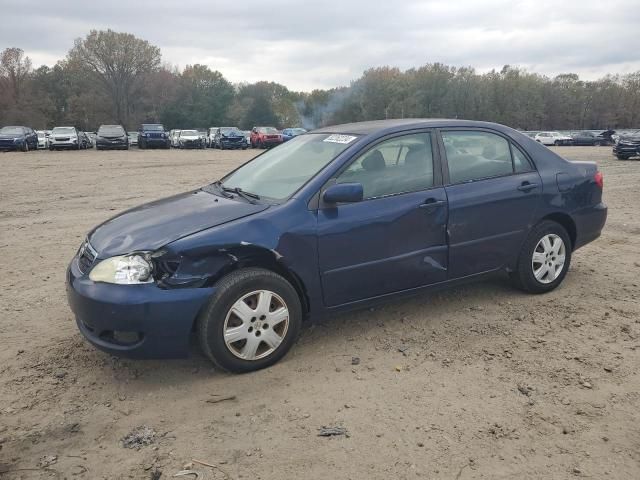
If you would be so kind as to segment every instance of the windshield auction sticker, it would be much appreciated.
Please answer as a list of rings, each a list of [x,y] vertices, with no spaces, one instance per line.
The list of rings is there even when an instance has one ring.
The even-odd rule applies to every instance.
[[[334,143],[347,144],[351,142],[357,138],[357,137],[353,136],[336,134],[332,134],[323,141],[326,142],[330,142]]]

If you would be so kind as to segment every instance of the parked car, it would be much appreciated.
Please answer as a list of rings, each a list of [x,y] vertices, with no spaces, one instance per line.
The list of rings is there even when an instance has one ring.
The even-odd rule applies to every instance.
[[[159,124],[143,124],[139,126],[138,135],[138,146],[140,149],[144,149],[152,147],[158,147],[167,149],[170,148],[170,141],[168,133],[165,130],[163,125]]]
[[[198,130],[198,132],[204,146],[203,148],[207,148],[208,134],[209,133],[205,130]]]
[[[36,150],[38,147],[38,136],[30,127],[18,126],[7,126],[0,129],[0,151],[20,150],[23,151]]]
[[[250,145],[251,139],[251,131],[249,130],[245,131],[242,131],[243,135],[245,136],[245,140],[248,146]]]
[[[214,148],[215,144],[214,140],[215,136],[216,133],[219,127],[210,127],[207,131],[207,147],[210,148]]]
[[[281,144],[283,141],[282,136],[275,127],[253,127],[250,138],[250,143],[252,148],[269,148]]]
[[[169,131],[170,146],[173,148],[178,148],[178,138],[180,133],[180,129],[173,129]]]
[[[132,146],[137,146],[138,144],[138,133],[136,132],[128,132],[129,145]]]
[[[93,228],[70,263],[67,274],[68,299],[81,332],[94,346],[113,354],[140,358],[185,356],[189,350],[190,334],[195,331],[203,351],[218,367],[239,373],[267,367],[284,356],[296,339],[303,321],[409,294],[414,294],[506,271],[518,288],[531,293],[546,293],[559,286],[567,274],[573,252],[598,237],[605,223],[608,209],[602,201],[603,176],[594,162],[569,162],[525,135],[502,125],[476,121],[407,119],[368,122],[328,127],[298,137],[251,160],[210,185],[126,211]]]
[[[178,148],[185,149],[189,148],[193,148],[204,149],[206,145],[200,134],[197,130],[181,130],[178,137]]]
[[[248,147],[245,136],[237,127],[221,127],[217,129],[214,138],[214,148],[225,149],[247,149]]]
[[[80,135],[81,147],[83,149],[93,148],[94,145],[92,141],[91,137],[88,133],[83,131],[79,131]]]
[[[80,150],[83,146],[81,137],[79,131],[74,127],[67,126],[63,127],[55,127],[52,131],[49,137],[49,150],[73,149]]]
[[[595,133],[587,131],[581,131],[579,132],[574,132],[571,136],[573,145],[582,146],[598,146],[605,145],[609,144],[608,140],[601,136],[595,134]]]
[[[119,125],[101,125],[98,130],[96,140],[96,149],[99,150],[115,149],[124,150],[128,150],[130,145],[129,140],[129,136],[123,126]]]
[[[285,142],[291,139],[296,136],[306,133],[307,133],[307,130],[302,128],[286,128],[281,131],[283,142]]]
[[[557,146],[566,145],[572,145],[572,139],[570,136],[562,134],[556,131],[550,131],[548,132],[540,132],[535,135],[534,139],[538,142],[548,146],[553,145]]]
[[[38,139],[38,143],[37,148],[40,149],[48,149],[49,147],[49,143],[48,136],[45,131],[36,131]]]
[[[640,130],[620,135],[613,147],[613,153],[619,160],[626,160],[632,157],[640,156]]]

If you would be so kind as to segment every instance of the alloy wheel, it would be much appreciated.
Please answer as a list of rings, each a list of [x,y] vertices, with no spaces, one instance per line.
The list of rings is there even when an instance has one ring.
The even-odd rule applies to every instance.
[[[241,359],[251,361],[267,357],[278,348],[286,336],[289,325],[289,310],[283,299],[274,292],[267,290],[257,290],[243,296],[233,304],[226,317],[223,328],[224,342],[229,351],[235,356]]]
[[[558,278],[564,267],[566,256],[566,248],[562,238],[554,234],[547,234],[541,238],[533,252],[531,263],[534,275],[537,281],[544,284],[549,284]]]

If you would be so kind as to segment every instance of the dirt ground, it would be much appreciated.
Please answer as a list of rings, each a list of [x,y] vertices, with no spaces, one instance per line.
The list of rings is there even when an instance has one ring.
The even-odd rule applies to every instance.
[[[109,479],[168,479],[187,467],[200,474],[199,479],[441,479],[640,478],[640,161],[617,161],[606,147],[566,147],[559,151],[568,158],[597,161],[605,175],[605,199],[609,206],[609,219],[601,238],[577,252],[562,287],[547,295],[531,296],[518,292],[502,279],[392,303],[384,307],[343,315],[307,328],[289,355],[273,368],[242,376],[217,373],[194,346],[191,359],[172,361],[133,361],[113,358],[88,346],[77,330],[66,301],[64,282],[65,267],[91,227],[127,207],[202,185],[251,157],[254,151],[219,151],[41,152],[0,154],[0,257],[3,262],[0,279],[0,478]],[[122,439],[142,425],[150,428],[132,443],[140,448],[124,448]],[[348,436],[318,437],[322,426],[347,428]],[[211,404],[226,395],[234,398]]]

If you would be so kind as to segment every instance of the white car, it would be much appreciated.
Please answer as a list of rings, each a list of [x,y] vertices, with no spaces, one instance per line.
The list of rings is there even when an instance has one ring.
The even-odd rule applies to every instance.
[[[214,139],[216,134],[219,127],[211,127],[207,130],[207,134],[206,145],[209,148],[214,148]]]
[[[563,145],[570,145],[574,142],[571,136],[564,135],[559,132],[555,131],[548,131],[544,132],[540,132],[534,136],[534,140],[547,146],[554,145],[558,146]]]
[[[37,131],[38,141],[38,149],[48,149],[49,147],[49,141],[47,133],[44,131]]]
[[[201,136],[200,132],[196,130],[181,130],[178,137],[178,148],[184,149],[189,148],[205,148],[205,140]]]
[[[172,129],[169,133],[170,144],[172,148],[178,148],[179,146],[178,140],[181,130],[176,129]]]
[[[49,137],[49,150],[70,149],[75,149],[80,150],[82,147],[79,131],[74,127],[55,127],[52,131]]]

